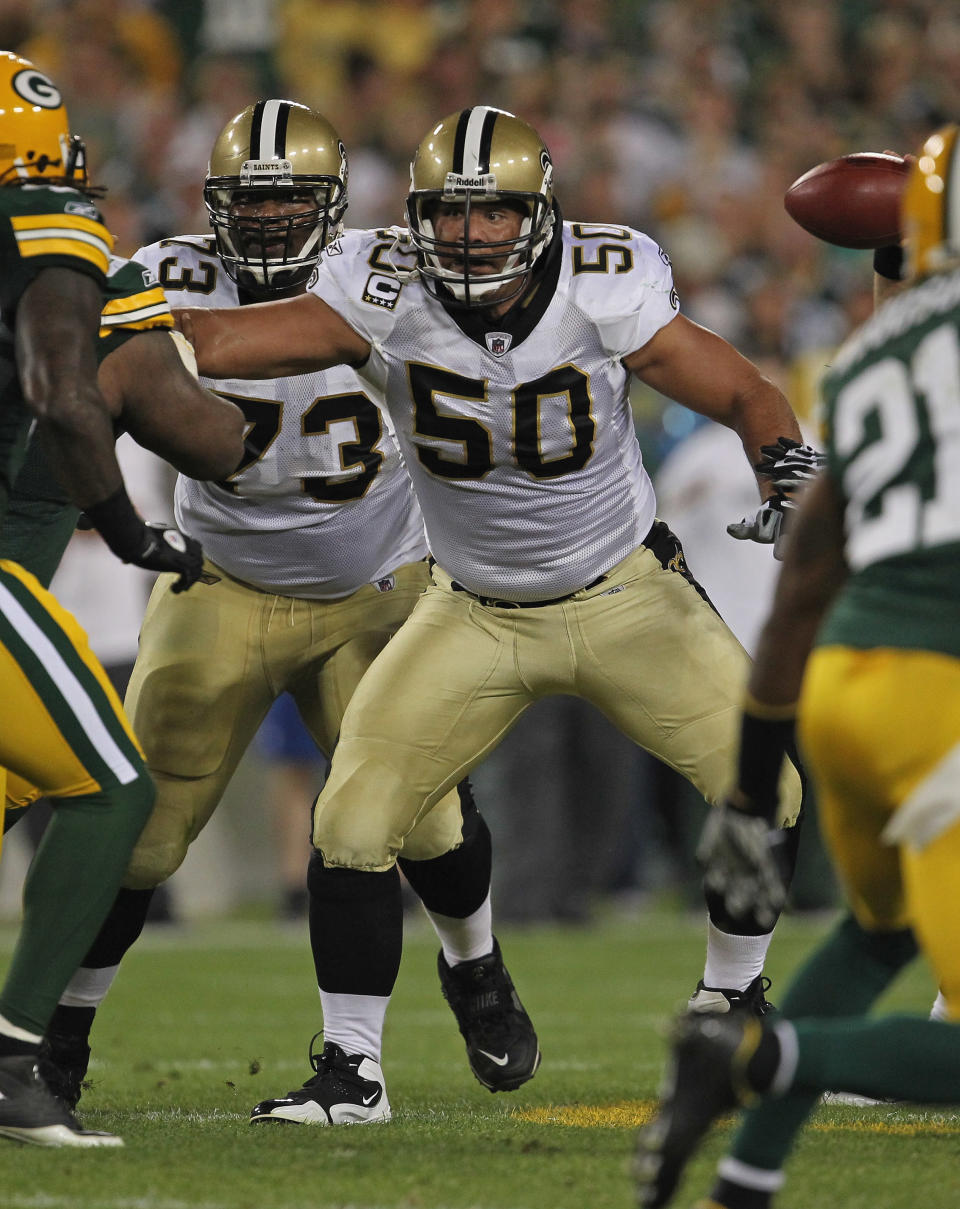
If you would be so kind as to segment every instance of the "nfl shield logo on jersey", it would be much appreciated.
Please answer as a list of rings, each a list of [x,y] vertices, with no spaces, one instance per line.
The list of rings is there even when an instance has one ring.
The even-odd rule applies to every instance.
[[[488,350],[495,356],[500,356],[507,352],[511,346],[512,342],[512,334],[501,332],[486,332],[485,339]]]

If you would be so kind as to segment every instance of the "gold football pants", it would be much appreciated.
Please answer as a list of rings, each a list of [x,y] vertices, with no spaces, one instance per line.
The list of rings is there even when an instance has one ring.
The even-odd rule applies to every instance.
[[[815,649],[808,664],[799,713],[799,737],[816,789],[821,828],[857,920],[868,930],[887,931],[911,926],[931,961],[953,1018],[960,1019],[960,660],[933,652],[884,648],[862,650],[833,646]]]
[[[573,694],[593,703],[630,738],[688,778],[711,803],[719,802],[733,782],[743,688],[750,661],[740,645],[694,584],[679,571],[663,566],[651,549],[641,545],[596,584],[559,603],[530,608],[486,606],[465,592],[452,590],[450,578],[436,566],[433,586],[421,597],[408,621],[371,668],[347,708],[330,775],[315,809],[314,842],[328,864],[368,870],[387,869],[430,808],[494,748],[526,708],[543,695]],[[795,821],[801,801],[797,771],[787,766],[782,785],[783,823]]]
[[[135,889],[158,885],[179,867],[189,846],[210,819],[242,757],[275,698],[285,691],[291,692],[307,728],[322,752],[332,752],[344,710],[366,669],[403,622],[430,579],[424,562],[401,566],[393,575],[395,586],[386,592],[368,584],[347,598],[327,602],[278,596],[236,581],[208,562],[207,570],[219,578],[215,583],[199,583],[187,593],[172,594],[170,576],[162,576],[155,586],[143,622],[138,656],[125,701],[157,786],[157,801],[131,860],[125,884]],[[411,842],[411,853],[422,859],[442,854],[460,842],[461,811],[455,790]]]
[[[141,752],[117,696],[77,621],[28,571],[8,560],[0,560],[0,763],[7,769],[6,792],[12,806],[25,806],[41,795],[62,798],[89,795],[119,784],[130,784],[144,774]]]

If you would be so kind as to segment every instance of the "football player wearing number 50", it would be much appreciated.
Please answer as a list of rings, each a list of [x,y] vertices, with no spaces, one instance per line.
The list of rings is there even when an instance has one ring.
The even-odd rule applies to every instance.
[[[628,399],[631,374],[695,411],[736,430],[751,464],[759,463],[763,446],[788,449],[802,440],[793,412],[779,390],[725,341],[681,316],[667,255],[647,236],[631,229],[563,221],[554,194],[551,158],[539,135],[519,117],[479,105],[440,120],[421,142],[412,164],[407,229],[394,229],[394,251],[384,249],[384,232],[351,232],[322,263],[306,297],[231,311],[191,309],[179,316],[206,374],[274,377],[346,362],[385,400],[422,508],[433,559],[432,585],[368,672],[346,711],[329,778],[316,803],[309,891],[324,947],[317,955],[327,1029],[376,1040],[400,946],[398,858],[414,825],[502,738],[524,709],[541,696],[573,693],[595,704],[633,740],[684,774],[712,804],[721,801],[733,778],[739,713],[749,659],[688,571],[679,541],[657,517],[654,493],[638,447]],[[693,1011],[766,1011],[763,963],[776,917],[732,919],[711,899],[706,969],[689,1005]],[[792,842],[801,802],[801,781],[794,766],[784,766],[780,821]],[[771,505],[763,505],[750,535],[772,542]],[[773,482],[762,480],[759,495],[779,502]],[[796,844],[783,844],[788,864]]]
[[[176,515],[184,531],[204,541],[205,573],[184,610],[165,582],[158,583],[148,606],[126,704],[157,787],[157,799],[110,915],[58,1006],[45,1040],[45,1076],[67,1103],[76,1104],[87,1067],[91,1024],[124,955],[142,930],[153,888],[174,872],[213,811],[274,699],[289,691],[320,750],[332,753],[345,707],[361,677],[430,583],[423,521],[394,436],[377,402],[379,395],[348,368],[260,382],[232,372],[206,376],[205,383],[240,406],[247,420],[245,458],[226,480],[214,484],[180,476],[175,493]],[[227,124],[213,147],[204,195],[215,235],[171,238],[137,251],[177,302],[244,309],[259,299],[302,295],[322,253],[339,256],[347,198],[347,157],[337,133],[323,116],[292,101],[271,99],[252,104]],[[456,777],[439,803],[408,835],[401,864],[440,936],[442,985],[464,1035],[473,1072],[492,1090],[513,1090],[535,1073],[540,1057],[536,1033],[518,998],[492,932],[490,900],[491,842],[466,781]],[[258,1106],[251,1119],[327,1124],[389,1120],[390,1110],[379,1069],[379,1028],[396,971],[367,961],[361,949],[350,972],[364,1001],[375,1004],[370,1021],[344,1023],[328,1000],[342,988],[320,977],[325,1042],[312,1079],[281,1102]],[[399,930],[389,878],[345,884],[344,894],[375,895],[375,901],[342,905],[361,920],[382,915]],[[320,971],[325,970],[325,938],[311,923]],[[311,801],[302,802],[306,838]]]

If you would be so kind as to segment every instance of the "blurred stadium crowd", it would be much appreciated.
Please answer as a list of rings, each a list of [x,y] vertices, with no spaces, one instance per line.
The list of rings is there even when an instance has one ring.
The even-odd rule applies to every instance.
[[[513,110],[541,131],[553,153],[565,216],[581,221],[626,223],[650,233],[670,252],[684,312],[730,339],[787,384],[799,412],[809,406],[809,370],[870,307],[868,256],[821,245],[794,226],[781,209],[784,188],[815,163],[854,150],[911,150],[931,127],[960,112],[960,10],[940,0],[651,0],[157,0],[7,0],[0,8],[0,44],[25,54],[62,83],[98,181],[110,188],[104,210],[124,254],[163,235],[208,229],[199,190],[213,139],[228,118],[266,92],[315,106],[332,120],[347,144],[351,162],[350,224],[364,227],[400,221],[411,152],[432,120],[479,100]]]
[[[782,386],[802,419],[811,417],[818,374],[839,342],[872,309],[870,253],[829,247],[804,233],[784,213],[781,197],[792,180],[817,163],[851,151],[912,151],[929,130],[960,114],[960,8],[943,0],[502,0],[6,0],[0,6],[0,44],[30,58],[64,88],[74,128],[86,139],[92,178],[109,190],[102,207],[122,255],[166,235],[209,230],[200,192],[211,144],[226,121],[258,96],[285,96],[318,108],[335,124],[347,144],[351,171],[349,225],[376,226],[401,221],[411,152],[434,120],[465,105],[488,102],[516,112],[539,130],[553,153],[559,197],[567,219],[638,227],[658,240],[671,257],[683,311],[727,338]],[[634,401],[643,454],[650,470],[697,424],[694,415],[639,390]],[[593,834],[605,834],[610,860],[595,860],[589,890],[632,880],[600,811]],[[548,780],[545,809],[577,779],[547,752],[538,778]],[[569,891],[568,865],[584,866],[589,840],[580,835],[569,852],[549,858]],[[656,778],[631,768],[621,779],[627,799],[648,796]],[[486,779],[489,792],[502,796],[519,774],[505,765]],[[511,913],[564,917],[561,907],[532,904]],[[580,752],[593,740],[579,715],[562,724],[581,737]],[[564,894],[569,917],[579,918],[580,907]],[[615,748],[605,767],[627,759]],[[525,749],[516,767],[532,767]]]

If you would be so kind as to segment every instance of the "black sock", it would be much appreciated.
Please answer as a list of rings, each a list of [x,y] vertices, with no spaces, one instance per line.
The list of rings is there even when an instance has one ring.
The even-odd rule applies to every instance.
[[[309,928],[318,986],[328,992],[384,996],[391,995],[398,974],[402,949],[402,909],[400,876],[396,866],[382,873],[325,867],[320,853],[316,851],[311,855],[308,871],[308,886],[310,894]]]
[[[710,1195],[710,1202],[716,1202],[718,1209],[769,1209],[772,1195],[769,1191],[749,1188],[721,1177],[717,1181]]]
[[[46,1032],[48,1036],[53,1035],[67,1036],[87,1041],[96,1013],[96,1007],[89,1007],[69,1006],[58,1004],[48,1025]]]

